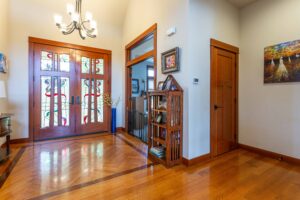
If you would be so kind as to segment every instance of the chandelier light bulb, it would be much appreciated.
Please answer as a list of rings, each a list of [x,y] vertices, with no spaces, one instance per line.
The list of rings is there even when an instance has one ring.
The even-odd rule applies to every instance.
[[[74,13],[72,16],[72,20],[75,22],[79,22],[79,19],[80,17],[78,13]]]
[[[58,15],[55,15],[54,18],[54,20],[57,25],[61,25],[62,21],[62,16]]]
[[[88,20],[89,22],[92,21],[93,17],[92,13],[90,12],[86,12],[85,18],[87,22]]]
[[[73,4],[67,4],[67,13],[71,15],[74,13],[75,13],[75,8]]]
[[[62,24],[60,29],[62,33],[66,32],[67,30],[67,26],[64,24]]]
[[[81,33],[84,39],[85,38],[87,37],[87,32],[84,30],[83,29]]]
[[[92,29],[96,29],[97,27],[97,22],[93,20],[92,20],[90,24]]]

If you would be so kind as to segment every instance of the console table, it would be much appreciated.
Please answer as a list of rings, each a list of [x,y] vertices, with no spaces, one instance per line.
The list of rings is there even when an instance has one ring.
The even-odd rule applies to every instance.
[[[0,137],[1,139],[5,137],[6,138],[6,142],[5,144],[1,146],[0,151],[0,162],[4,160],[9,156],[10,152],[10,142],[11,124],[11,116],[13,115],[7,114],[3,114],[1,115],[0,116]]]

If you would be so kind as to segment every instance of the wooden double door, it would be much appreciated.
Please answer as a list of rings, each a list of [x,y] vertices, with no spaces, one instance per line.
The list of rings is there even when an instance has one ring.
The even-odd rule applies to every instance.
[[[60,46],[61,47],[42,44],[32,44],[33,50],[33,109],[30,111],[33,112],[33,130],[34,140],[40,140],[77,135],[91,133],[110,131],[110,106],[105,103],[105,99],[110,96],[110,91],[111,85],[110,78],[111,74],[110,69],[110,54],[81,50]]]

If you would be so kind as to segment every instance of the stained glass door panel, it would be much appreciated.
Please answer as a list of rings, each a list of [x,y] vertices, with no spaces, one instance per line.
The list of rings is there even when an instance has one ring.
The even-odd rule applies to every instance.
[[[75,80],[75,70],[74,63],[71,59],[73,52],[72,50],[65,48],[61,48],[42,45],[35,45],[34,52],[35,50],[34,65],[35,65],[34,72],[35,81],[34,86],[35,95],[34,98],[34,116],[35,114],[34,123],[34,139],[39,140],[67,136],[75,133],[75,118],[71,115],[75,114],[74,102],[75,90],[75,86],[72,86]]]
[[[105,73],[109,74],[108,69],[107,57],[104,55],[100,55],[100,54],[77,51],[77,68],[80,68],[80,75],[79,79],[80,85],[80,106],[79,111],[80,115],[77,121],[81,121],[77,125],[78,129],[84,132],[102,132],[110,130],[108,125],[110,121],[109,116],[109,105],[104,103],[104,95],[109,96],[110,93],[108,77]]]
[[[31,94],[33,98],[32,110],[30,115],[33,119],[33,132],[34,140],[41,140],[98,132],[106,132],[110,130],[110,107],[104,103],[104,97],[110,95],[110,70],[109,66],[110,60],[110,53],[94,53],[91,51],[81,51],[68,48],[37,44],[33,44],[33,50],[32,54],[33,58],[33,90]]]

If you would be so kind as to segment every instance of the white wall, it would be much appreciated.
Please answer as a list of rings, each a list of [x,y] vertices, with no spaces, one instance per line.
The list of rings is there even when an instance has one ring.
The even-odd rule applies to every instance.
[[[300,16],[299,11],[300,5],[300,1],[296,0],[261,0],[242,10],[241,21],[241,55],[240,78],[240,107],[239,132],[240,136],[239,141],[240,143],[287,155],[300,158],[300,107],[299,103],[300,95],[300,83],[276,84],[270,84],[266,85],[263,83],[264,53],[264,48],[268,46],[294,40],[300,39]]]
[[[122,12],[122,9],[118,9],[118,6],[126,8],[123,4],[126,0],[121,2],[113,1],[117,4],[112,6],[111,2],[90,0],[85,0],[83,9],[91,11],[98,23],[99,29],[99,36],[95,39],[81,40],[79,36],[76,32],[69,36],[65,36],[59,32],[54,23],[53,18],[54,13],[62,14],[66,13],[66,3],[74,3],[74,1],[62,0],[58,1],[48,0],[9,0],[9,55],[10,63],[9,84],[9,97],[10,111],[14,113],[13,124],[13,131],[12,138],[24,138],[28,137],[28,82],[28,37],[30,36],[65,42],[94,47],[112,50],[112,93],[113,97],[123,96],[122,83],[124,83],[124,77],[120,69],[123,68],[123,59],[121,46],[122,42],[122,26],[116,18],[117,14],[110,11]],[[124,113],[120,106],[118,109],[118,119],[117,126],[122,126]],[[69,20],[66,15],[63,19]]]
[[[8,0],[1,0],[0,3],[0,25],[1,29],[0,34],[0,52],[5,54],[6,56],[8,51],[7,46],[8,35],[7,28],[8,22],[7,24],[8,15],[8,11],[7,13],[8,7]],[[7,99],[0,99],[0,112],[7,112]],[[5,81],[6,84],[7,80],[7,74],[0,73],[0,80],[1,80]]]
[[[204,154],[209,153],[210,136],[209,121],[210,71],[210,38],[215,38],[235,45],[239,45],[239,13],[237,9],[225,1],[211,0],[131,0],[128,7],[127,15],[124,25],[124,35],[123,44],[125,45],[135,38],[153,24],[158,22],[158,80],[162,80],[166,77],[161,74],[161,66],[160,53],[177,46],[181,47],[181,72],[173,74],[184,90],[184,124],[183,153],[184,157],[191,159]],[[172,37],[167,37],[165,33],[167,29],[174,26],[177,27],[177,33]],[[192,84],[194,76],[200,79],[200,83],[196,86]]]
[[[188,43],[189,47],[188,54],[189,78],[188,76],[189,90],[189,158],[193,158],[210,152],[210,39],[213,38],[232,45],[239,46],[240,35],[239,34],[239,13],[238,9],[225,1],[213,0],[190,0],[189,19],[189,26]],[[199,85],[193,85],[192,80],[194,77],[199,79]]]

